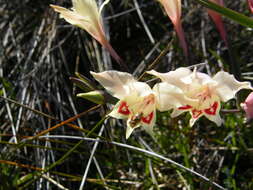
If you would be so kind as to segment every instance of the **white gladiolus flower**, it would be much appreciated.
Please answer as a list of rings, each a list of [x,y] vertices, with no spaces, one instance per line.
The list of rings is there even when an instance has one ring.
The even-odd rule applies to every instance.
[[[112,71],[105,71],[100,73],[90,72],[93,76],[111,95],[119,99],[118,103],[114,107],[112,111],[109,116],[119,119],[127,119],[127,125],[126,138],[128,138],[131,134],[135,128],[142,126],[146,131],[152,135],[153,127],[155,123],[156,117],[156,98],[154,93],[150,87],[145,83],[136,81],[132,75],[124,72]]]
[[[225,102],[235,97],[235,95],[239,90],[244,89],[252,89],[252,88],[249,82],[240,82],[235,79],[233,75],[223,71],[218,72],[217,74],[212,77],[206,74],[202,73],[196,71],[196,68],[193,72],[187,68],[179,68],[173,71],[166,73],[159,73],[153,70],[148,72],[148,73],[158,77],[162,80],[162,83],[157,84],[154,90],[158,95],[160,90],[163,92],[163,96],[168,96],[167,101],[165,98],[161,99],[157,98],[158,105],[162,105],[159,109],[163,111],[169,110],[174,105],[173,111],[171,116],[175,117],[179,115],[184,112],[189,111],[192,117],[190,121],[191,127],[199,117],[204,116],[218,125],[221,125],[222,121],[219,114],[221,105],[220,101]],[[168,89],[166,93],[163,86],[164,82],[171,85],[180,93],[176,95],[169,91]],[[170,98],[175,97],[180,100],[180,104],[183,104],[183,106],[179,105],[178,102],[174,101]]]

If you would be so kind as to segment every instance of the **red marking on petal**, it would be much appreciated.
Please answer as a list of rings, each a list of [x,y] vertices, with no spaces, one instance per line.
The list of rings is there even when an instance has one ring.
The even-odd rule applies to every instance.
[[[189,105],[185,105],[187,106],[182,106],[177,109],[181,110],[185,110],[190,109],[193,107]]]
[[[150,124],[154,116],[154,112],[151,112],[148,116],[144,117],[141,118],[142,122],[149,124]]]
[[[216,112],[218,108],[219,103],[216,101],[216,103],[215,101],[211,107],[204,110],[205,113],[211,115],[216,115]]]
[[[202,111],[201,110],[193,109],[192,112],[192,117],[195,119],[199,117],[202,113]]]
[[[118,109],[118,113],[125,115],[129,115],[130,113],[129,109],[128,108],[127,104],[124,100],[119,107]]]

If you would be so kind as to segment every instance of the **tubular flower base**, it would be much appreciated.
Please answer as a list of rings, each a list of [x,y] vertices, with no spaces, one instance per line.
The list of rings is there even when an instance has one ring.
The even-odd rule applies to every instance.
[[[184,52],[185,56],[188,56],[188,51],[187,44],[186,42],[184,33],[181,22],[181,0],[158,0],[162,5],[164,8],[166,12],[166,13],[171,20],[173,24],[178,36],[182,47]]]
[[[223,41],[225,42],[226,46],[228,46],[227,39],[227,34],[223,23],[222,18],[220,14],[210,9],[207,9],[208,14],[209,14],[216,26],[218,30]],[[209,0],[212,2],[217,4],[221,6],[224,6],[223,0]]]
[[[252,89],[252,88],[249,82],[240,82],[235,79],[233,75],[223,71],[218,72],[217,74],[211,77],[206,74],[202,73],[196,71],[196,68],[193,72],[187,68],[178,68],[180,69],[166,73],[159,73],[153,70],[147,73],[151,74],[161,79],[163,83],[157,84],[157,87],[162,86],[164,82],[174,86],[175,89],[179,92],[181,92],[178,97],[181,101],[180,101],[183,106],[178,106],[175,104],[171,116],[175,117],[181,114],[181,113],[189,111],[192,117],[190,121],[190,125],[193,126],[196,120],[203,116],[214,122],[218,125],[221,125],[222,121],[219,114],[220,109],[221,105],[221,101],[225,102],[235,97],[235,94],[241,89]],[[158,105],[163,105],[164,109],[160,109],[160,111],[166,111],[166,107],[169,102],[163,102],[165,98],[161,99],[157,98]],[[163,96],[171,97],[172,93],[169,91],[163,92]],[[164,88],[160,87],[153,90],[158,94]],[[170,101],[170,105],[173,101]]]
[[[246,113],[246,116],[248,120],[251,120],[253,117],[253,92],[251,92],[246,99],[244,103],[241,104],[241,105]]]
[[[101,16],[100,14],[105,4],[108,3],[108,0],[104,2],[101,6],[99,11],[97,4],[95,0],[72,0],[73,6],[72,10],[69,10],[65,8],[55,5],[50,5],[56,12],[60,13],[60,17],[65,19],[65,20],[71,24],[79,27],[85,30],[103,46],[109,51],[112,56],[118,63],[122,63],[122,60],[111,46],[109,42],[106,40],[105,33],[102,26]]]
[[[138,127],[143,126],[148,133],[152,135],[153,131],[153,127],[155,123],[156,117],[156,98],[154,93],[150,87],[145,83],[136,81],[133,76],[127,73],[115,71],[107,71],[99,73],[91,72],[93,76],[111,95],[119,99],[118,103],[114,107],[112,111],[109,116],[119,119],[127,119],[127,124],[126,139],[130,136],[134,129]]]

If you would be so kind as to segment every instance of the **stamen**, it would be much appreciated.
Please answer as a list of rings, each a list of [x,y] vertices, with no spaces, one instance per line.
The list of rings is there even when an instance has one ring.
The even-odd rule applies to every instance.
[[[195,120],[196,119],[202,114],[202,111],[201,110],[193,109],[192,112],[192,116]]]
[[[148,96],[144,98],[144,102],[145,106],[148,106],[150,104],[154,104],[155,100],[154,94],[152,94],[148,95]]]

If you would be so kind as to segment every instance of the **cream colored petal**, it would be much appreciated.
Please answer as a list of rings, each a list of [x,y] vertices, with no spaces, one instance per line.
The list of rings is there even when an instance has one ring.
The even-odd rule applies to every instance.
[[[175,23],[180,19],[181,15],[181,0],[158,0],[163,6],[168,16],[169,16],[173,23]]]
[[[190,126],[191,128],[200,117],[196,118],[191,118],[190,121]]]
[[[60,13],[60,17],[65,19],[65,20],[71,24],[81,28],[85,30],[97,40],[101,43],[104,38],[103,31],[101,31],[101,29],[99,25],[91,21],[89,17],[81,15],[76,12],[72,11],[62,7],[54,5],[50,5],[56,12]]]
[[[90,27],[86,27],[84,28],[84,25],[82,28],[84,29],[88,32],[97,40],[104,46],[103,41],[105,38],[104,30],[103,29],[101,19],[96,1],[97,0],[72,0],[73,4],[73,8],[76,13],[88,19],[90,23],[91,26]]]
[[[129,110],[127,102],[124,100],[120,101],[118,101],[116,105],[115,105],[113,109],[108,115],[114,118],[119,119],[127,119],[129,117],[130,113],[128,114],[128,110],[130,112],[130,110]],[[122,106],[122,102],[123,104],[125,101],[126,105],[125,106],[123,105],[124,107],[121,108],[122,111],[119,110],[120,106]]]
[[[55,5],[50,5],[54,10],[55,11],[59,13],[60,13],[60,17],[61,17],[67,20],[67,19],[69,20],[71,24],[75,25],[79,24],[78,25],[82,22],[87,22],[89,21],[88,18],[76,13],[76,12],[66,9],[66,8]]]
[[[205,111],[205,109],[203,112],[205,117],[210,120],[214,122],[219,126],[222,124],[222,120],[219,114],[221,108],[221,104],[220,104],[219,100],[216,99],[218,98],[213,98],[214,101],[213,101],[212,105],[214,105],[216,103],[217,106],[210,106],[211,107],[207,110],[209,111]]]
[[[220,126],[222,124],[222,120],[219,114],[218,114],[214,116],[209,115],[205,114],[204,114],[206,118],[207,118],[212,121],[216,123],[216,125]]]
[[[129,125],[127,125],[126,134],[126,139],[128,139],[134,130],[134,128],[133,128]]]
[[[126,136],[126,139],[128,139],[134,130],[135,129],[141,126],[140,125],[139,123],[137,126],[133,127],[131,127],[130,123],[130,119],[128,119],[127,122]]]
[[[140,97],[138,94],[134,93],[129,96],[125,97],[124,99],[127,103],[129,105],[129,109],[130,111],[133,115],[137,114],[142,113],[145,118],[152,110],[155,110],[156,106],[155,98],[153,94],[151,94],[148,96],[144,97]]]
[[[126,139],[128,139],[134,130],[135,129],[130,126],[127,126],[126,133]]]
[[[111,1],[109,0],[105,0],[101,5],[99,9],[99,15],[101,15],[103,8]]]
[[[90,19],[95,21],[96,19],[96,22],[100,20],[99,16],[99,12],[97,4],[95,0],[72,0],[73,5],[73,9],[79,14],[85,17],[87,17],[87,15]]]
[[[181,110],[177,108],[174,108],[173,111],[170,116],[173,118],[174,118],[185,112],[188,112],[190,110]]]
[[[198,100],[191,99],[185,96],[184,92],[179,88],[173,85],[164,82],[156,84],[153,88],[153,90],[156,96],[157,104],[157,109],[160,111],[167,111],[173,108],[176,108],[187,105],[194,105],[198,103]]]
[[[225,102],[235,97],[235,95],[239,90],[244,89],[252,89],[252,88],[249,82],[240,82],[235,79],[234,76],[226,72],[222,71],[219,71],[213,78],[213,80],[217,81],[218,84],[216,88],[216,91],[220,97],[223,102]]]
[[[151,123],[147,123],[142,120],[141,123],[141,125],[145,131],[151,135],[152,137],[154,136],[153,129],[154,126],[156,121],[156,111],[155,109],[150,113],[153,113],[152,118],[150,122]]]
[[[134,115],[138,113],[139,113],[140,110],[138,109],[141,107],[143,100],[143,98],[142,98],[135,93],[132,93],[131,95],[124,98],[128,105],[129,105],[129,109],[132,114]]]
[[[176,71],[172,71],[165,73],[160,73],[154,70],[148,71],[147,73],[155,76],[159,78],[164,82],[166,82],[176,86],[182,89],[186,88],[185,87],[185,84],[181,79],[191,74],[193,72],[189,69],[184,67],[182,67],[175,70]]]
[[[211,84],[215,82],[210,76],[204,73],[198,72],[194,68],[194,72],[189,75],[187,75],[180,80],[186,84],[189,84],[190,85],[194,83],[196,84],[194,85],[202,85]]]
[[[132,75],[128,73],[115,71],[105,71],[100,73],[90,72],[95,79],[111,94],[115,97],[119,99],[121,99],[127,96],[132,94],[131,87],[133,82],[136,82]]]
[[[136,82],[129,83],[128,88],[129,86],[130,91],[136,92],[138,95],[139,96],[144,97],[142,96],[147,96],[152,93],[153,93],[152,89],[150,87],[147,83],[143,82],[139,82],[135,81]]]
[[[197,117],[193,117],[193,111],[190,112],[192,117],[191,116],[190,123],[191,128],[192,127],[198,119],[204,115],[203,112],[198,115]]]

